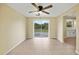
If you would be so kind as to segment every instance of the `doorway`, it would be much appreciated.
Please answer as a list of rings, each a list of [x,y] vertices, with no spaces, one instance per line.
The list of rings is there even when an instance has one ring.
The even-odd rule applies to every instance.
[[[73,46],[74,48],[76,45],[76,18],[72,18],[74,19],[66,19],[66,28],[65,26],[66,30],[65,29],[66,34],[65,37],[66,37],[64,41],[66,42],[64,43],[66,43]]]
[[[48,33],[49,35],[49,21],[47,20],[34,20],[33,23],[33,37],[36,38],[48,38],[49,37]]]

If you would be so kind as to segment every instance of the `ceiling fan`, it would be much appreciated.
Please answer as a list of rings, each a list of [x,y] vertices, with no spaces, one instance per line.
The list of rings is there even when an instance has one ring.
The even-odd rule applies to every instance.
[[[29,11],[29,13],[31,13],[38,12],[38,17],[40,14],[39,12],[43,12],[43,13],[47,14],[51,14],[48,12],[44,10],[54,7],[52,6],[54,5],[49,5],[45,7],[44,7],[40,5],[38,6],[34,3],[31,4],[38,10],[34,11]]]

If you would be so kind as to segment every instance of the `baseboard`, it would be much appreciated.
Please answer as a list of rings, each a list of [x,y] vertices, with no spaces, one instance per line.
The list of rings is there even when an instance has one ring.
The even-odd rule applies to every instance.
[[[2,54],[5,55],[6,55],[12,50],[24,41],[26,39],[23,40],[19,42],[6,52]]]
[[[29,39],[33,39],[31,38],[27,38],[27,40]]]
[[[77,55],[78,54],[79,56],[79,53],[77,50],[75,51]]]
[[[65,37],[64,39],[75,38],[77,37]]]
[[[64,41],[58,40],[59,42],[64,43]]]
[[[49,38],[52,39],[57,39],[55,38]]]

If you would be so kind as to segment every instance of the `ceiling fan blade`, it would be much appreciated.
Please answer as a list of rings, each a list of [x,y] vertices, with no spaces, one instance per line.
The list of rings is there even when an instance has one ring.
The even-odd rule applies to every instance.
[[[33,6],[37,8],[39,7],[34,3],[32,3]]]
[[[38,12],[36,11],[29,11],[29,13]]]
[[[43,13],[50,14],[49,12],[43,11],[42,10]]]
[[[53,7],[54,6],[50,5],[44,8],[43,9],[43,10],[48,9]]]

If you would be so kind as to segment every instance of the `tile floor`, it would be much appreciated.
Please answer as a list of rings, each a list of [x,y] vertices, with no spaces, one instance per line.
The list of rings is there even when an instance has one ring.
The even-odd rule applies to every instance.
[[[65,43],[61,43],[57,40],[55,39],[41,38],[37,38],[33,39],[30,39],[26,40],[23,42],[18,46],[6,55],[75,55],[76,54],[75,51],[75,47],[72,45]]]

